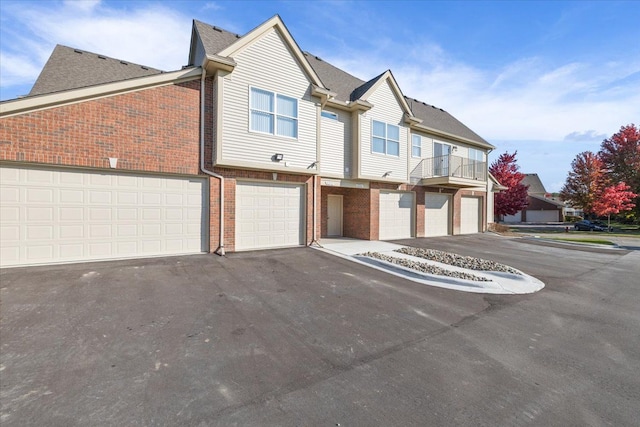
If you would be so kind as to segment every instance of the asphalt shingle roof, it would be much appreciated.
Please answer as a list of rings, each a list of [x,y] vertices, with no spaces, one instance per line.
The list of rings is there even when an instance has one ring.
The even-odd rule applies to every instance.
[[[536,173],[529,173],[531,174],[526,174],[521,183],[529,186],[528,190],[528,194],[540,195],[544,196],[547,192],[539,177]]]
[[[413,112],[415,116],[423,120],[422,124],[428,127],[461,137],[485,144],[490,144],[450,114],[444,110],[409,97],[405,97],[406,100]]]
[[[162,73],[163,71],[154,68],[141,65],[61,45],[57,45],[53,51],[31,90],[29,96],[39,95],[113,82]]]
[[[218,53],[233,43],[241,37],[240,35],[233,33],[197,20],[193,20],[193,23],[199,35],[204,47],[206,53],[213,55]]]

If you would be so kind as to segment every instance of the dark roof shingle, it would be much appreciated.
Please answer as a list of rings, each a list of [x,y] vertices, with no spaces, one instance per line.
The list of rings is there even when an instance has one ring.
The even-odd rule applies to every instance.
[[[57,44],[31,90],[29,96],[39,95],[119,81],[162,73],[163,71],[137,64]]]

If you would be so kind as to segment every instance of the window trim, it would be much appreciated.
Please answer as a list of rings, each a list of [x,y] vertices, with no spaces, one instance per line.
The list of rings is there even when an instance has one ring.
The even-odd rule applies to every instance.
[[[297,98],[273,91],[268,90],[255,86],[249,85],[249,100],[248,104],[249,126],[248,132],[263,135],[267,135],[294,140],[299,140],[299,101]],[[273,95],[273,111],[267,111],[252,107],[253,91],[255,90],[265,92]],[[271,115],[273,122],[273,133],[253,129],[252,111]],[[278,113],[278,97],[289,99],[295,101],[295,117]],[[295,122],[295,136],[283,135],[278,133],[278,117],[296,121]]]
[[[371,137],[370,141],[372,154],[389,156],[400,157],[400,139],[401,135],[400,130],[401,127],[399,126],[373,119],[371,119]],[[375,138],[384,140],[384,152],[376,151],[374,150],[373,139]],[[384,125],[385,131],[384,137],[374,134],[374,123],[376,122]],[[391,139],[388,137],[389,131],[388,133],[389,125],[398,129],[398,140]],[[398,144],[398,154],[389,154],[388,146],[389,142],[394,142]]]
[[[421,158],[422,156],[422,136],[417,134],[412,134],[411,147],[411,157],[414,158]],[[417,155],[414,154],[414,148],[419,148],[419,154]],[[418,146],[416,147],[415,142],[415,138],[418,138]]]

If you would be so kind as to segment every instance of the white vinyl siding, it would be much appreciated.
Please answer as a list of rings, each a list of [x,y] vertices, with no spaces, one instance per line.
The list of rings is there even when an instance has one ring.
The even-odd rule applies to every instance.
[[[379,239],[383,240],[407,238],[412,238],[413,222],[414,202],[413,193],[409,192],[394,192],[380,191],[379,200]]]
[[[422,159],[429,158],[433,157],[433,141],[432,137],[425,134],[416,134],[418,133],[412,134],[412,139],[414,135],[420,137],[421,143],[421,152],[419,157],[410,156],[410,170],[412,171],[418,166]]]
[[[271,159],[275,153],[282,153],[287,164],[291,167],[305,169],[316,160],[318,114],[317,99],[310,95],[310,83],[305,73],[279,33],[276,29],[269,29],[259,38],[232,55],[237,64],[232,73],[221,73],[223,105],[222,120],[222,149],[219,155],[221,165],[226,161],[236,163],[250,162],[263,164],[267,167],[275,166]],[[270,134],[250,131],[250,86],[297,100],[297,140]],[[293,126],[292,117],[284,113],[274,126],[288,126],[289,131]],[[292,108],[282,97],[281,102],[274,98],[275,108]]]
[[[460,234],[471,234],[480,232],[480,215],[481,199],[476,197],[461,197],[460,227]]]
[[[392,172],[390,178],[401,181],[408,181],[407,159],[409,146],[409,135],[408,130],[404,125],[404,112],[388,82],[384,81],[367,100],[374,105],[372,109],[361,115],[360,122],[360,174],[365,177],[374,178],[381,177],[388,171]],[[372,125],[374,120],[380,122],[397,126],[398,134],[398,155],[384,155],[374,152],[372,145],[372,138],[373,132]]]
[[[1,215],[0,262],[5,266],[28,265],[205,252],[208,248],[207,180],[199,178],[188,178],[58,169],[13,167],[1,166],[0,171],[0,197]]]
[[[352,143],[351,138],[351,113],[338,110],[325,111],[336,118],[321,117],[321,127],[320,172],[324,175],[330,175],[340,177],[349,178],[351,174]]]
[[[303,233],[304,215],[304,185],[297,184],[264,183],[250,182],[238,182],[236,188],[236,240],[235,247],[237,251],[302,245],[304,241]]]

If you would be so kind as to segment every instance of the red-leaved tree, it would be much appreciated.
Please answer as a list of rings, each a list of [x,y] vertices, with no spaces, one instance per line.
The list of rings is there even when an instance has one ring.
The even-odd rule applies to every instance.
[[[610,230],[610,216],[625,211],[629,211],[635,207],[633,200],[638,195],[629,190],[632,188],[623,182],[604,188],[597,199],[593,204],[593,212],[599,216],[608,216],[608,227]]]
[[[608,177],[611,182],[623,182],[630,186],[631,191],[640,194],[640,129],[633,124],[629,124],[621,127],[619,131],[603,141],[598,155],[602,161],[605,170]],[[640,207],[640,197],[635,200],[636,207]],[[636,217],[640,220],[640,209],[636,209]]]
[[[516,160],[517,150],[512,155],[507,152],[500,155],[491,165],[489,169],[490,173],[496,178],[499,183],[508,189],[496,194],[494,201],[494,212],[496,216],[512,215],[522,210],[527,207],[528,203],[527,192],[528,186],[521,183],[526,175],[520,172]]]

